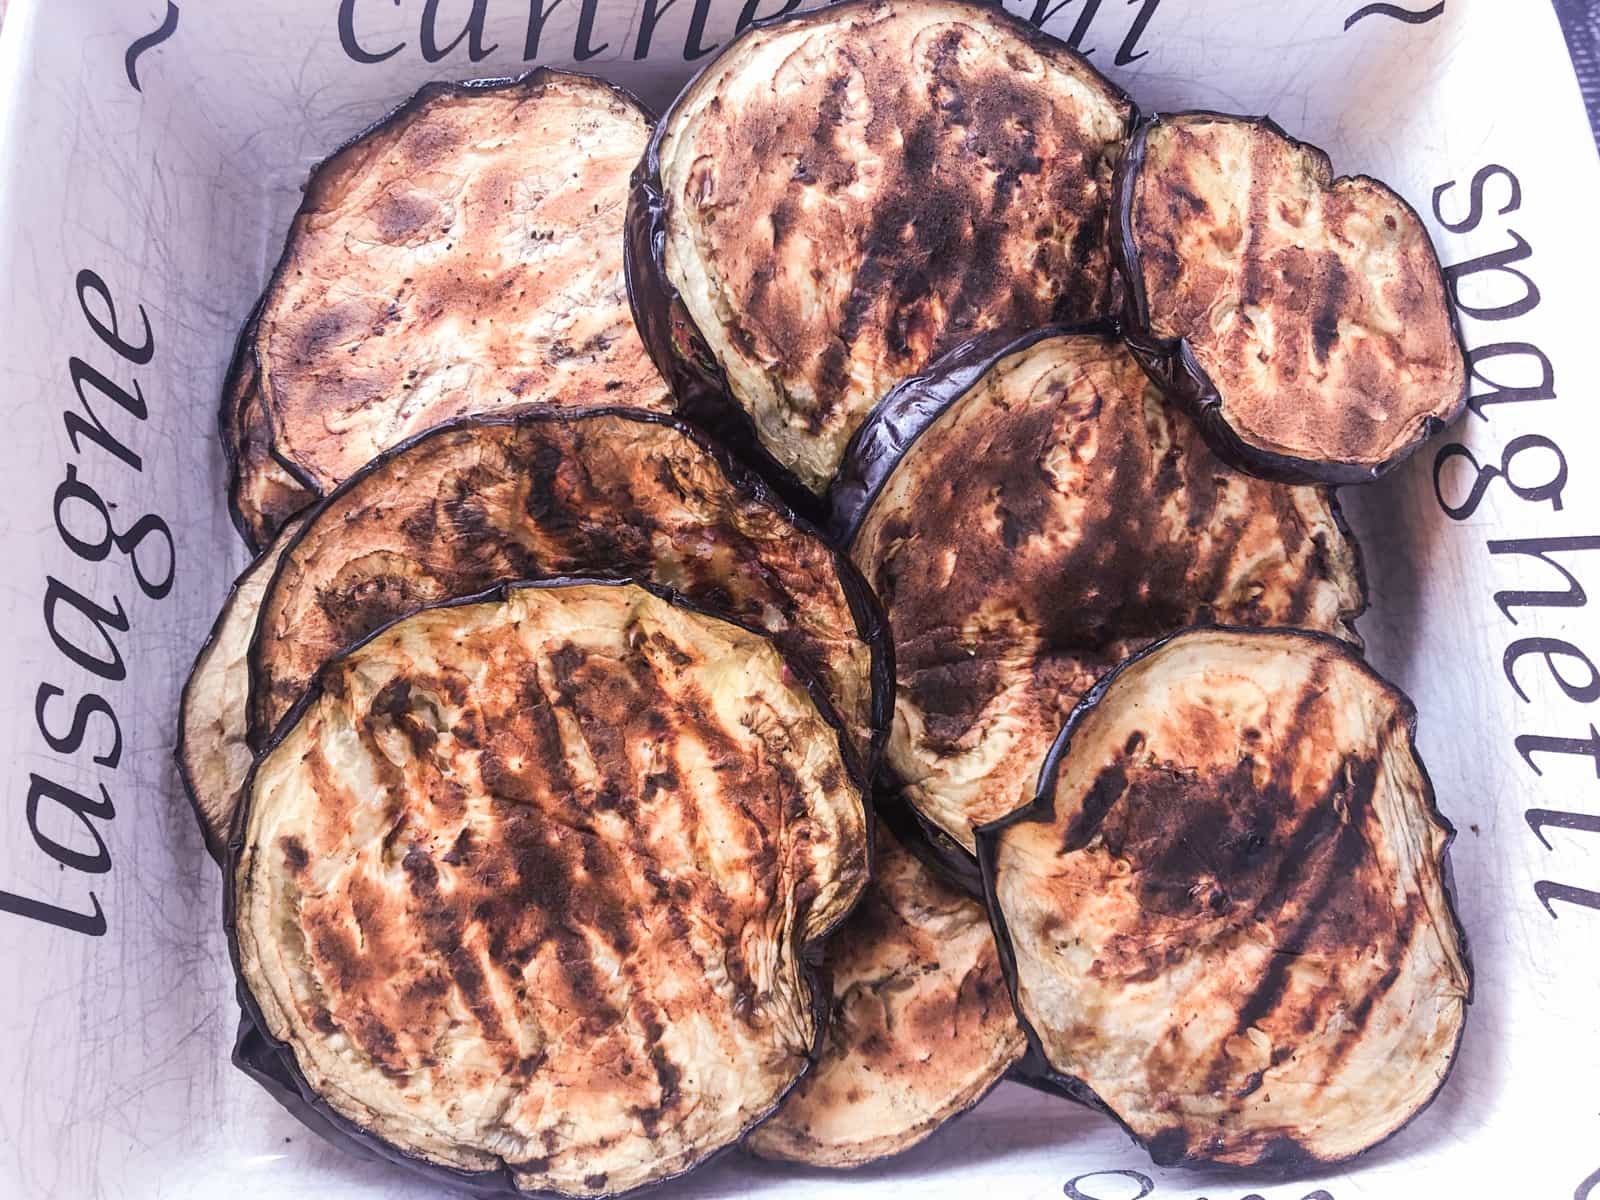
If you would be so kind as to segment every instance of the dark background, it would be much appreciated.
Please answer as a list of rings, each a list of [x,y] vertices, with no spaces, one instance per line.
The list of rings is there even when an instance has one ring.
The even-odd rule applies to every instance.
[[[1600,148],[1600,0],[1555,0],[1555,6],[1564,30],[1597,143]]]

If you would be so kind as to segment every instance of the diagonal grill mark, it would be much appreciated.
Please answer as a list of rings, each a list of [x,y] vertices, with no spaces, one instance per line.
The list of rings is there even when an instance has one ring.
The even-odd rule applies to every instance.
[[[1266,138],[1251,138],[1249,173],[1247,186],[1248,206],[1244,242],[1241,250],[1242,272],[1239,315],[1247,325],[1253,325],[1243,307],[1258,305],[1261,299],[1262,256],[1259,247],[1262,235],[1267,227],[1267,190],[1257,183],[1266,173],[1266,159],[1272,150]]]
[[[1070,603],[1056,593],[1041,612],[1019,597],[1024,619],[1036,623],[1049,652],[1096,653],[1113,640],[1157,636],[1184,624],[1210,620],[1236,558],[1211,550],[1208,570],[1197,586],[1192,581],[1205,542],[1195,537],[1168,538],[1161,530],[1161,499],[1182,491],[1207,526],[1218,504],[1218,463],[1194,437],[1186,444],[1183,429],[1173,426],[1174,441],[1157,461],[1144,433],[1142,404],[1138,399],[1102,418],[1103,398],[1096,383],[1090,411],[1073,411],[1073,422],[1100,421],[1102,438],[1095,465],[1105,482],[1091,492],[1090,509],[1078,521],[1078,537],[1061,553],[1051,555],[1049,574],[1068,582]],[[937,588],[918,604],[902,602],[899,572],[886,562],[879,592],[895,615],[902,672],[926,711],[939,713],[938,725],[928,725],[926,745],[936,750],[957,745],[991,695],[967,671],[954,687],[954,673],[935,669],[964,662],[967,656],[951,654],[945,630],[958,627],[971,600],[968,591]],[[982,507],[966,504],[964,512],[953,512],[952,528],[971,528],[991,512],[1001,528],[997,547],[1014,548],[1043,520],[1044,506],[1053,489],[1040,453],[1020,457],[1030,472],[987,482],[987,475],[955,474],[973,485],[949,483],[938,491],[938,504],[948,507],[980,485],[988,491]],[[1007,415],[1003,429],[1010,445],[1046,444],[1070,437],[1070,429],[1036,428],[1031,416]],[[1069,581],[1088,579],[1127,581],[1097,598],[1086,595]],[[986,444],[962,432],[950,462],[965,452],[987,459]],[[1225,605],[1225,616],[1248,623],[1261,623],[1245,604]],[[1119,499],[1137,491],[1151,500],[1131,510]],[[986,575],[975,558],[962,569],[976,580]],[[913,556],[905,590],[910,593],[920,567]],[[1039,413],[1059,422],[1057,405],[1038,405]],[[916,682],[921,671],[933,672],[925,687]],[[1325,582],[1320,574],[1306,583],[1313,588]]]
[[[1318,826],[1314,833],[1326,832],[1329,823],[1326,816],[1332,814],[1337,827],[1332,844],[1324,855],[1324,872],[1314,891],[1304,899],[1303,914],[1273,953],[1273,958],[1261,981],[1239,1010],[1235,1032],[1243,1033],[1273,1010],[1282,997],[1292,963],[1303,952],[1312,931],[1324,918],[1322,910],[1333,893],[1348,882],[1349,849],[1356,843],[1365,844],[1362,829],[1366,812],[1371,808],[1377,772],[1376,762],[1364,759],[1352,764],[1347,761],[1312,814],[1296,833],[1305,834],[1309,826]],[[1342,792],[1347,797],[1346,817],[1340,822],[1332,806]],[[1279,905],[1287,898],[1281,886],[1274,890]],[[1285,865],[1293,864],[1297,859],[1286,853]],[[1266,907],[1269,898],[1265,898],[1252,917]],[[1280,871],[1280,885],[1285,882]]]
[[[1099,831],[1112,807],[1126,793],[1127,779],[1125,768],[1119,763],[1101,770],[1090,788],[1078,812],[1070,823],[1061,846],[1061,853],[1072,853],[1085,849]]]
[[[886,333],[889,350],[902,357],[912,352],[907,327],[924,300],[938,293],[938,262],[961,260],[966,234],[964,215],[971,205],[966,190],[939,179],[940,137],[945,128],[963,124],[967,115],[960,109],[943,110],[935,101],[932,112],[918,120],[905,135],[895,180],[881,204],[876,205],[864,240],[862,258],[852,278],[835,340],[824,350],[821,381],[827,389],[810,421],[818,427],[833,412],[849,382],[846,373],[849,356],[866,320],[885,291],[896,299],[896,312]],[[936,354],[962,326],[966,310],[974,306],[974,287],[987,296],[991,284],[978,278],[981,272],[967,272],[948,310],[932,351]],[[944,73],[961,41],[959,31],[950,31],[935,48],[934,88],[948,81]],[[997,255],[1000,233],[987,225],[976,230],[978,261],[988,261]],[[818,132],[843,118],[836,100],[847,80],[832,80]],[[916,251],[901,246],[901,231],[911,227]]]
[[[710,700],[682,679],[677,681],[682,694],[670,694],[660,689],[654,670],[671,670],[652,656],[649,664],[639,660],[630,674],[634,684],[649,694],[638,706],[638,711],[662,714],[664,728],[671,728],[711,710]],[[581,726],[604,727],[610,723],[611,715],[594,709],[587,703],[593,692],[578,685],[572,670],[554,662],[558,675],[557,692],[562,702],[574,712]],[[741,994],[754,995],[755,984],[735,942],[726,944],[724,966]],[[723,730],[707,723],[701,731],[715,760],[738,761],[741,755]],[[683,808],[683,825],[697,831],[705,828],[692,790],[679,789],[676,802]],[[776,857],[761,821],[748,811],[748,798],[741,790],[735,797],[759,839],[761,854],[776,863]],[[721,915],[731,911],[734,905],[708,872],[700,881],[713,908]],[[645,861],[654,861],[643,835],[643,823],[629,823],[636,835],[631,842],[632,849]],[[668,894],[666,880],[646,874],[646,881],[660,895]],[[672,901],[665,916],[669,923],[686,920],[680,907]],[[634,791],[644,795],[649,783],[643,779]],[[626,948],[618,947],[622,961],[628,963]],[[691,955],[705,967],[697,951],[690,948]],[[644,650],[652,648],[651,643],[643,643]],[[597,762],[605,755],[595,755]]]
[[[1339,255],[1330,252],[1324,255],[1324,293],[1320,307],[1312,325],[1312,340],[1315,359],[1320,364],[1326,364],[1334,342],[1339,338],[1339,313],[1348,289],[1348,282]]]
[[[1363,1032],[1372,1009],[1392,988],[1399,978],[1401,972],[1399,964],[1394,964],[1388,968],[1351,1012],[1346,1027],[1342,1030],[1336,1043],[1328,1058],[1327,1075],[1333,1075],[1356,1046],[1359,1036]],[[1406,910],[1401,922],[1401,928],[1408,932],[1415,920],[1413,900],[1408,899]]]
[[[450,910],[439,905],[437,868],[425,847],[414,843],[403,856],[402,863],[410,892],[423,908],[419,914],[423,931],[430,947],[445,966],[470,1011],[478,1022],[487,1046],[500,1049],[502,1064],[508,1068],[517,1061],[511,1038],[487,989],[484,974],[474,955],[461,941]]]

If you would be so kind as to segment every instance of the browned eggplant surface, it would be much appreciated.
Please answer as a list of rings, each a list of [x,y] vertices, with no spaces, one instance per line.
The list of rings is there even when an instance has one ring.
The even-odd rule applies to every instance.
[[[698,604],[763,630],[821,682],[850,731],[853,744],[866,761],[890,703],[886,639],[875,601],[849,562],[704,439],[667,418],[619,410],[582,411],[536,408],[512,416],[464,419],[391,451],[350,480],[318,509],[287,554],[264,599],[252,659],[252,740],[259,746],[327,659],[383,623],[425,605],[478,592],[505,580],[575,574],[643,578],[673,588]]]
[[[1433,1098],[1457,1054],[1471,979],[1443,874],[1450,834],[1413,746],[1415,710],[1345,644],[1321,635],[1231,628],[1182,632],[1125,665],[1072,713],[1033,807],[980,832],[980,850],[998,933],[1020,1012],[1055,1071],[1090,1090],[1164,1164],[1186,1162],[1286,1168],[1349,1159],[1396,1131]]]
[[[1198,413],[1216,449],[1243,468],[1286,479],[1361,482],[1383,473],[1460,412],[1466,399],[1467,367],[1439,262],[1421,218],[1384,184],[1362,175],[1335,179],[1326,153],[1289,137],[1269,122],[1196,113],[1161,118],[1137,134],[1120,185],[1121,250],[1133,288],[1135,342],[1149,348],[1155,372]]]
[[[823,968],[832,981],[832,1011],[821,1059],[773,1117],[751,1134],[747,1145],[761,1156],[829,1167],[853,1167],[908,1149],[981,1099],[1022,1055],[1026,1045],[1014,1015],[983,906],[939,879],[901,846],[882,819],[877,822],[873,876],[859,906],[828,943]]]
[[[1125,347],[1102,334],[1033,334],[956,375],[953,391],[937,369],[891,396],[874,419],[890,423],[921,406],[924,426],[880,483],[850,546],[852,556],[882,600],[894,638],[898,693],[885,761],[915,809],[971,852],[974,826],[1016,809],[1031,798],[1045,753],[1070,709],[1100,674],[1155,637],[1198,621],[1304,626],[1356,640],[1351,622],[1365,604],[1358,559],[1327,489],[1275,485],[1234,471],[1211,454],[1188,418],[1167,406]],[[864,453],[879,441],[871,425],[856,446]]]
[[[704,345],[694,350],[672,343],[670,321],[641,319],[659,363],[707,350],[746,420],[775,459],[814,492],[823,492],[855,427],[891,385],[977,332],[1102,316],[1111,304],[1109,229],[1113,170],[1134,114],[1131,103],[1071,49],[994,6],[947,0],[856,0],[754,29],[736,41],[687,88],[664,118],[645,164],[629,222],[658,218],[663,224],[650,254],[636,236],[631,267],[636,303],[653,310],[678,297]]]
[[[175,758],[210,853],[224,864],[224,919],[242,1013],[233,1062],[322,1138],[448,1191],[598,1200],[671,1181],[730,1148],[802,1167],[862,1168],[920,1145],[1008,1077],[1110,1114],[1162,1165],[1310,1171],[1363,1154],[1428,1107],[1457,1058],[1473,978],[1447,882],[1448,825],[1415,748],[1415,709],[1361,659],[1366,578],[1333,488],[1379,479],[1464,408],[1469,367],[1444,272],[1421,217],[1396,193],[1262,119],[1195,111],[1149,118],[1074,47],[984,0],[841,0],[739,23],[656,122],[633,95],[601,78],[543,67],[515,79],[430,84],[315,166],[262,295],[236,337],[217,415],[233,522],[257,558],[236,581],[183,688]]]
[[[289,1055],[304,1084],[343,1122],[427,1163],[574,1196],[618,1193],[673,1176],[739,1138],[774,1107],[808,1068],[825,1010],[810,961],[867,882],[869,829],[863,791],[835,724],[766,638],[629,584],[512,587],[488,600],[429,609],[396,623],[334,662],[252,773],[245,815],[231,861],[235,957],[255,1020]]]
[[[622,267],[622,234],[630,173],[650,134],[647,113],[618,88],[585,76],[540,69],[518,81],[432,86],[315,170],[262,306],[254,345],[274,450],[311,486],[325,493],[386,447],[459,414],[529,403],[667,408],[667,393],[632,325]]]

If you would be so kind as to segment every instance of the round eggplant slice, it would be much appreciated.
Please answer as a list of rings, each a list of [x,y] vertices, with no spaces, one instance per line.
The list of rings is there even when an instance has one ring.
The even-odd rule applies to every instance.
[[[274,458],[271,452],[271,434],[261,402],[258,373],[247,343],[254,341],[254,323],[247,328],[224,386],[222,437],[230,468],[229,495],[230,514],[239,533],[253,553],[258,554],[271,543],[287,521],[313,503],[317,497]]]
[[[565,580],[558,586],[523,585],[405,617],[332,662],[252,770],[245,812],[232,847],[230,933],[248,1013],[290,1056],[300,1084],[352,1127],[406,1156],[519,1188],[582,1196],[620,1193],[682,1173],[765,1118],[809,1067],[826,1013],[813,965],[823,939],[853,907],[868,878],[870,827],[861,775],[833,716],[765,637],[631,584]]]
[[[180,778],[201,826],[207,848],[219,862],[223,859],[230,828],[252,759],[247,736],[249,674],[248,651],[254,633],[261,599],[299,524],[290,523],[267,551],[252,562],[236,580],[193,666],[181,697],[176,755]]]
[[[1445,883],[1445,853],[1452,835],[1414,748],[1415,713],[1408,700],[1337,639],[1295,631],[1224,628],[1182,632],[1130,660],[1095,688],[1071,715],[1046,765],[1034,805],[979,831],[980,856],[1001,952],[1022,1018],[1054,1071],[1104,1104],[1160,1162],[1290,1167],[1347,1160],[1394,1133],[1431,1101],[1455,1059],[1471,990],[1465,946]]]
[[[629,176],[649,137],[649,117],[632,97],[598,79],[541,68],[517,80],[427,86],[405,105],[315,169],[260,312],[254,346],[275,453],[309,485],[325,493],[386,447],[459,414],[527,403],[618,404],[657,410],[669,408],[667,391],[632,326],[623,274],[622,245]]]
[[[771,1118],[750,1135],[746,1146],[761,1156],[827,1167],[854,1167],[906,1150],[979,1101],[1021,1057],[1027,1045],[1015,1018],[983,907],[938,878],[900,845],[881,818],[877,823],[873,876],[859,906],[828,942],[823,963],[832,985],[832,1011],[820,1061]]]
[[[629,278],[638,320],[651,352],[689,410],[728,437],[751,434],[804,487],[823,493],[852,432],[890,386],[977,332],[1104,316],[1111,306],[1110,222],[1114,165],[1135,117],[1132,102],[1067,46],[994,6],[951,0],[850,0],[755,28],[734,42],[688,86],[659,124],[637,178],[629,219]]]
[[[1362,175],[1335,178],[1325,152],[1295,140],[1268,120],[1188,112],[1161,118],[1140,128],[1119,171],[1117,249],[1126,280],[1131,341],[1157,379],[1195,414],[1216,452],[1241,469],[1288,482],[1354,483],[1378,478],[1463,410],[1469,382],[1465,354],[1436,251],[1417,213],[1384,184]]]
[[[914,810],[970,855],[974,826],[1013,811],[1032,796],[1040,765],[1066,714],[1099,675],[1151,639],[1204,621],[1304,626],[1357,640],[1351,623],[1365,605],[1358,556],[1327,489],[1282,487],[1231,470],[1210,452],[1187,418],[1167,405],[1123,344],[1104,334],[1045,329],[1018,340],[973,343],[891,393],[856,438],[835,490],[836,518],[854,559],[882,601],[893,635],[898,688],[885,762]],[[949,865],[971,875],[970,859]]]
[[[265,598],[252,656],[252,744],[259,746],[327,659],[376,627],[421,606],[478,592],[508,579],[572,575],[641,578],[675,589],[702,607],[758,628],[821,683],[866,761],[887,727],[892,675],[887,634],[875,599],[854,567],[815,530],[794,518],[761,484],[699,434],[669,418],[625,410],[574,411],[546,407],[511,415],[469,418],[427,433],[377,459],[327,499],[288,551]]]

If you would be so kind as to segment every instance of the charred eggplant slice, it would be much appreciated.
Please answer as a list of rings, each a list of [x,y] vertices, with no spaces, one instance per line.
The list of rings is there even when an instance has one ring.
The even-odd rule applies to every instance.
[[[230,936],[249,1016],[290,1058],[302,1095],[319,1099],[362,1145],[376,1137],[396,1155],[462,1172],[462,1183],[585,1196],[620,1193],[682,1173],[766,1117],[810,1066],[826,1011],[813,966],[821,941],[850,910],[867,880],[870,830],[861,773],[832,714],[765,637],[632,584],[564,581],[560,586],[520,586],[406,617],[330,663],[254,768],[230,859]]]
[[[427,86],[398,111],[350,143],[314,171],[260,312],[254,346],[274,451],[309,486],[325,493],[384,448],[459,414],[531,402],[586,406],[604,403],[660,410],[669,407],[667,391],[632,326],[622,268],[622,237],[629,176],[649,137],[649,117],[632,97],[598,79],[541,68],[517,80]]]
[[[1337,639],[1296,631],[1219,628],[1183,632],[1144,651],[1099,684],[1072,713],[1042,773],[1035,804],[979,831],[979,852],[1003,962],[1030,1037],[1066,1083],[1092,1094],[1144,1144],[1157,1162],[1287,1167],[1347,1160],[1394,1133],[1432,1100],[1455,1059],[1471,989],[1466,950],[1445,883],[1445,854],[1451,835],[1414,746],[1415,713],[1408,700]]]
[[[255,328],[253,314],[241,336],[224,384],[219,426],[225,455],[229,468],[229,509],[233,523],[252,553],[260,555],[287,521],[313,503],[317,497],[279,463],[271,454],[271,434],[262,408],[253,351]]]
[[[974,826],[1018,808],[1030,798],[1045,754],[1073,704],[1104,671],[1154,638],[1199,621],[1305,626],[1356,640],[1351,623],[1365,605],[1358,558],[1327,489],[1282,487],[1236,472],[1212,455],[1187,418],[1167,405],[1126,348],[1109,334],[1045,329],[1008,344],[1001,339],[972,343],[890,393],[854,442],[834,492],[837,528],[887,612],[895,644],[897,694],[885,763],[915,811],[971,854]]]
[[[892,703],[888,639],[875,598],[845,557],[775,500],[762,484],[699,434],[670,418],[624,410],[578,411],[541,407],[513,415],[469,418],[427,433],[377,459],[327,499],[289,549],[266,595],[252,653],[252,741],[259,746],[328,658],[383,623],[424,605],[481,591],[505,580],[575,574],[651,580],[674,589],[699,605],[760,629],[824,686],[864,759],[872,757]]]
[[[855,427],[890,386],[976,333],[1103,316],[1111,304],[1110,221],[1114,165],[1135,117],[1131,102],[1068,47],[994,6],[951,0],[850,0],[752,29],[730,45],[688,86],[659,124],[637,178],[629,219],[629,279],[638,322],[655,359],[690,412],[729,438],[752,435],[802,486],[822,494]]]
[[[832,984],[832,1014],[819,1063],[770,1119],[751,1134],[746,1145],[761,1156],[827,1167],[854,1167],[909,1149],[956,1115],[975,1105],[1022,1055],[1027,1045],[1014,1016],[983,907],[962,892],[941,881],[900,844],[882,818],[877,822],[873,876],[860,905],[828,943],[823,964]]]
[[[252,758],[247,736],[249,674],[248,651],[254,633],[261,599],[299,525],[291,523],[264,554],[251,563],[234,583],[206,641],[198,655],[182,693],[176,755],[180,778],[201,826],[207,848],[220,863]]]
[[[1468,390],[1465,354],[1436,252],[1418,214],[1388,187],[1364,175],[1335,178],[1325,152],[1291,138],[1269,120],[1186,112],[1147,123],[1136,135],[1119,173],[1119,252],[1128,287],[1130,338],[1162,385],[1194,411],[1215,451],[1239,468],[1289,482],[1364,482],[1381,476],[1462,411]]]

